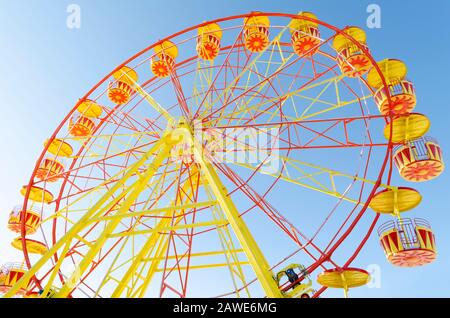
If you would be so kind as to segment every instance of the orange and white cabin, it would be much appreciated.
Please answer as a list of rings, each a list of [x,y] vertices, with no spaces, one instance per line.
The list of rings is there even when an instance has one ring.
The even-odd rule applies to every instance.
[[[405,267],[413,267],[425,265],[433,262],[436,258],[437,253],[436,248],[435,237],[431,228],[428,222],[422,219],[398,219],[400,220],[390,221],[382,225],[378,230],[381,244],[385,252],[388,261],[396,266]]]
[[[24,276],[27,270],[25,266],[19,263],[10,263],[3,265],[0,269],[0,293],[7,293],[10,289],[12,287]],[[26,294],[26,289],[21,289],[15,294],[22,296]],[[23,285],[26,286],[30,284],[28,283]]]
[[[220,48],[222,36],[222,29],[217,23],[212,23],[199,28],[198,31],[197,52],[200,58],[207,60],[214,60],[218,55],[220,51]]]
[[[69,134],[75,137],[84,137],[92,135],[95,129],[96,125],[95,120],[91,118],[84,116],[77,112],[73,115],[69,121],[69,125],[68,130],[69,130]]]
[[[33,209],[29,208],[24,212],[22,205],[14,207],[9,216],[8,225],[8,229],[12,231],[17,233],[21,233],[22,223],[24,223],[25,231],[26,235],[34,234],[38,227],[41,219],[40,215],[37,211],[33,211]]]
[[[175,61],[178,56],[179,52],[178,51],[178,47],[173,43],[169,41],[165,41],[154,47],[155,56],[152,60],[151,65],[151,69],[154,75],[159,78],[164,78],[169,76],[173,70],[175,66]]]
[[[397,146],[394,153],[394,162],[401,176],[406,180],[412,182],[422,182],[431,180],[436,178],[443,173],[445,166],[443,159],[442,150],[438,143],[434,138],[428,137],[423,137],[406,143],[405,145]]]
[[[291,22],[290,27],[292,46],[296,54],[300,56],[311,56],[315,54],[318,48],[321,43],[320,34],[318,23],[311,21],[303,19],[304,17],[312,19],[317,20],[317,17],[313,14],[309,12],[301,12],[298,14],[299,18],[297,19],[293,19]]]
[[[268,47],[269,43],[269,33],[270,21],[267,16],[252,16],[244,19],[244,28],[243,32],[245,43],[245,47],[250,51],[256,53],[262,52]]]
[[[356,77],[361,76],[368,72],[372,65],[369,57],[364,52],[355,42],[358,42],[364,49],[368,50],[368,46],[366,44],[367,37],[365,32],[361,29],[357,27],[350,27],[342,31],[350,37],[349,38],[339,33],[334,39],[332,45],[338,54],[337,59],[338,64],[343,74],[344,74],[348,77]]]
[[[62,178],[62,174],[64,171],[64,166],[61,162],[56,159],[49,157],[43,159],[39,167],[36,172],[35,177],[41,181],[45,180],[47,182],[55,182]]]
[[[377,90],[374,95],[375,102],[383,115],[389,114],[391,112],[396,115],[399,115],[411,113],[415,107],[417,102],[414,86],[412,82],[406,79],[407,73],[407,67],[402,61],[394,59],[387,59],[377,63],[384,77],[390,96],[390,103],[383,81],[375,67],[371,69],[367,78],[369,85]]]
[[[123,66],[117,71],[113,74],[115,81],[109,84],[108,92],[108,96],[110,100],[114,103],[118,105],[126,104],[130,100],[131,96],[135,93],[135,84],[138,80],[138,76],[136,71],[126,66]]]

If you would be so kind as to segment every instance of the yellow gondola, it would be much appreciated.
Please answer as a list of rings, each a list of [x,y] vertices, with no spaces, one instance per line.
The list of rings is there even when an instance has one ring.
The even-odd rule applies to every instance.
[[[118,70],[113,73],[113,75],[114,79],[119,82],[125,83],[133,87],[138,80],[138,78],[139,78],[135,70],[127,66],[123,66]]]
[[[103,109],[100,105],[93,101],[89,99],[87,99],[82,102],[81,102],[77,108],[78,112],[79,112],[83,115],[90,118],[98,118],[102,115],[103,111]]]
[[[53,194],[49,191],[40,187],[35,186],[31,186],[30,189],[28,199],[34,202],[41,203],[43,202],[48,204],[49,203],[54,200]],[[27,191],[27,186],[23,186],[20,191],[20,192],[24,197]]]
[[[220,49],[220,45],[222,37],[222,30],[219,25],[215,23],[211,23],[198,29],[198,35],[199,35],[196,48],[198,53],[199,57],[205,60],[214,60],[218,56]]]
[[[312,287],[312,281],[306,270],[305,266],[298,264],[292,264],[279,271],[275,277],[278,286],[282,291],[283,296],[287,298],[310,298],[314,291]],[[287,284],[287,286],[283,286]]]
[[[410,141],[403,145],[397,147],[394,154],[394,161],[401,176],[406,180],[412,182],[422,182],[431,180],[436,178],[443,173],[445,166],[443,159],[442,150],[438,143],[435,139],[428,137]]]
[[[387,124],[384,130],[384,135],[387,140],[389,140],[392,132],[392,143],[403,143],[423,137],[427,133],[430,128],[431,124],[429,119],[424,115],[416,113],[412,113],[410,114],[394,116],[392,123]],[[392,125],[392,131],[390,130]]]
[[[68,125],[69,134],[75,137],[84,137],[92,135],[94,131],[96,126],[95,121],[91,118],[84,116],[79,113],[75,113],[71,118]]]
[[[26,238],[25,241],[27,252],[28,253],[42,255],[48,250],[46,245],[44,243],[34,240]],[[21,251],[23,251],[23,245],[22,238],[18,237],[11,242],[11,246]]]
[[[380,242],[385,252],[387,260],[393,265],[403,267],[411,267],[422,266],[433,262],[436,258],[437,253],[436,248],[435,237],[431,228],[428,222],[422,219],[400,219],[395,221],[390,221],[384,224],[379,228],[378,233],[380,238]]]
[[[118,105],[126,104],[135,92],[135,84],[138,80],[138,75],[134,70],[127,66],[123,66],[117,71],[113,75],[115,81],[110,84],[108,90],[108,96],[110,100],[114,103]]]
[[[126,83],[122,82],[117,82],[115,83],[111,83],[108,89],[108,96],[110,100],[114,103],[118,105],[126,104],[134,93],[135,91],[133,87]]]
[[[47,151],[56,156],[61,157],[67,158],[72,156],[73,152],[73,149],[71,145],[61,139],[54,138],[51,142],[47,139],[44,144],[45,148],[49,142],[50,142],[50,144]]]
[[[40,180],[44,180],[48,182],[55,182],[62,178],[62,175],[61,175],[64,171],[64,165],[57,160],[53,158],[47,158],[43,159],[38,169],[37,169],[35,177]]]
[[[370,280],[370,276],[368,272],[364,270],[360,269],[352,268],[348,268],[344,269],[335,269],[327,270],[318,275],[317,282],[323,286],[329,288],[335,288],[344,289],[345,296],[347,297],[349,288],[354,288],[363,286],[367,284]]]
[[[15,263],[10,263],[3,265],[0,269],[0,293],[5,293],[9,291],[11,287],[12,287],[24,276],[26,272],[26,268],[23,264]],[[26,291],[26,286],[28,286],[30,281],[27,281],[22,284],[25,288],[20,288],[16,293],[16,295],[21,296],[25,295],[27,291]]]
[[[369,207],[378,213],[385,214],[390,214],[398,216],[400,213],[408,211],[413,209],[419,205],[422,201],[422,197],[419,192],[411,188],[405,187],[401,187],[393,189],[386,189],[374,195],[370,202]]]
[[[389,90],[391,103],[389,101],[384,84],[377,70],[374,68],[369,72],[367,78],[369,85],[370,85],[377,90],[374,95],[375,102],[382,114],[388,114],[391,112],[396,115],[406,114],[411,112],[415,107],[417,102],[413,83],[406,79],[407,71],[407,67],[402,61],[394,59],[387,59],[377,63],[384,77]]]
[[[269,33],[270,21],[267,16],[252,16],[244,19],[244,28],[243,33],[245,41],[245,45],[248,50],[252,52],[257,53],[261,52],[265,50],[269,44]]]
[[[30,209],[23,211],[22,206],[16,206],[11,212],[9,216],[8,223],[8,229],[12,231],[17,233],[21,233],[22,223],[24,223],[25,229],[25,233],[28,235],[34,234],[37,229],[41,219],[39,213]]]
[[[317,17],[313,14],[309,12],[300,12],[298,15],[300,18],[292,20],[290,25],[291,39],[293,48],[295,53],[300,56],[311,56],[316,53],[318,47],[321,43],[320,34],[318,23],[303,19],[301,18],[305,17],[317,20]]]
[[[354,77],[361,76],[368,72],[372,66],[369,58],[359,46],[353,41],[357,41],[364,49],[368,50],[366,43],[366,35],[364,31],[357,27],[349,27],[343,31],[351,38],[349,38],[341,34],[339,34],[335,37],[332,45],[338,54],[337,61],[342,73],[349,77]]]
[[[54,298],[59,291],[59,289],[52,286],[53,287],[50,287],[48,291],[44,296],[43,293],[45,291],[41,290],[38,292],[39,298]]]
[[[178,50],[177,46],[173,43],[169,41],[165,41],[154,47],[155,56],[152,60],[151,65],[151,69],[154,75],[159,78],[164,78],[169,76],[173,69],[175,65],[175,61],[178,55]]]

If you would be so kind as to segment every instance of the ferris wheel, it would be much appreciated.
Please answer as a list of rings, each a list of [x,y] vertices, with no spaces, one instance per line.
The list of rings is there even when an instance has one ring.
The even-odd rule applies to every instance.
[[[0,291],[6,297],[287,297],[297,298],[320,297],[329,288],[349,289],[366,285],[371,277],[357,257],[381,218],[387,221],[377,229],[381,245],[388,261],[396,266],[411,267],[431,263],[436,257],[435,239],[430,225],[423,219],[403,218],[402,214],[418,206],[422,198],[419,192],[403,183],[429,181],[439,176],[444,168],[441,148],[436,140],[427,136],[431,123],[425,115],[413,112],[417,103],[413,82],[407,79],[407,66],[398,59],[385,59],[377,63],[371,55],[364,30],[353,26],[338,28],[320,20],[312,13],[289,14],[254,12],[206,22],[179,32],[148,47],[118,66],[77,102],[46,142],[29,181],[20,191],[25,200],[11,212],[7,228],[19,234],[11,246],[23,251],[24,262],[5,264],[0,272]]]

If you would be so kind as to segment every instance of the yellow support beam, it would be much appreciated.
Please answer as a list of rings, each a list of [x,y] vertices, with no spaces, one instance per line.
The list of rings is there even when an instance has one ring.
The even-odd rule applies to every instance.
[[[140,297],[144,296],[145,292],[166,252],[169,243],[168,236],[160,233],[162,228],[168,228],[176,215],[176,211],[183,210],[170,207],[165,210],[164,218],[162,218],[138,254],[133,260],[132,263],[111,296],[113,298],[120,298],[126,289],[130,291],[127,296],[129,297],[134,290],[134,294],[140,293]],[[195,170],[191,172],[190,177],[182,186],[179,196],[175,199],[174,205],[177,206],[183,203],[184,198],[192,195],[193,190],[192,188],[197,186],[195,177],[198,177],[199,172]],[[151,263],[142,285],[136,290],[129,286],[129,282],[130,282],[140,266],[151,260]],[[151,252],[156,248],[154,255],[157,255],[152,259],[150,259],[146,256],[153,253]]]
[[[163,218],[155,228],[155,231],[146,242],[136,257],[134,258],[132,263],[125,274],[122,278],[119,284],[114,291],[111,296],[111,298],[120,298],[124,291],[128,286],[129,282],[134,275],[144,259],[151,249],[155,247],[158,240],[163,236],[159,233],[159,229],[167,226],[172,220],[168,218]],[[170,216],[173,212],[170,211],[166,212],[166,216]]]
[[[250,262],[246,261],[244,262],[224,263],[218,263],[199,265],[192,265],[188,267],[180,267],[177,269],[181,271],[190,270],[207,269],[214,268],[227,267],[231,266],[244,265],[250,265]],[[156,272],[160,272],[164,271],[164,269],[157,269]]]
[[[168,123],[172,123],[174,122],[174,118],[150,95],[128,74],[126,72],[122,71],[122,72],[127,78],[129,80],[133,83],[136,90],[150,105],[168,121]]]
[[[227,250],[213,251],[205,252],[191,253],[190,256],[191,258],[200,257],[214,256],[227,254],[228,253],[241,253],[245,252],[241,249],[236,249],[232,250]],[[180,256],[170,255],[169,256],[165,258],[161,258],[160,260],[167,259],[175,259]],[[149,261],[156,260],[155,258],[151,258],[144,260],[145,261]]]
[[[261,174],[267,175],[308,189],[352,203],[362,205],[364,203],[355,198],[348,197],[346,193],[342,193],[336,190],[335,178],[340,177],[348,180],[348,182],[356,181],[369,184],[375,185],[376,181],[341,172],[305,162],[300,161],[289,157],[277,156],[277,160],[281,162],[285,162],[285,168],[282,173],[273,173],[262,171]],[[257,167],[253,165],[245,163],[226,161],[237,166],[255,171]],[[316,179],[315,176],[320,176],[323,175],[329,175],[330,184],[328,185],[323,184]],[[390,189],[393,187],[386,184],[379,184],[383,188]],[[315,173],[306,173],[304,169],[315,169]],[[294,177],[292,173],[288,173],[289,169],[293,170],[299,174]],[[302,180],[309,180],[314,184],[308,184]]]
[[[214,205],[218,202],[215,201],[207,201],[203,202],[199,202],[187,204],[176,206],[171,206],[163,208],[156,208],[151,210],[139,211],[131,213],[118,214],[99,217],[91,220],[91,223],[95,223],[101,221],[111,220],[119,218],[122,219],[126,218],[144,216],[148,215],[149,216],[153,216],[162,214],[166,212],[171,212],[179,210],[188,210],[196,208],[206,207]]]
[[[218,227],[227,225],[229,223],[226,221],[211,221],[207,222],[201,222],[197,223],[185,224],[171,226],[159,227],[151,229],[138,231],[130,231],[118,233],[110,234],[109,237],[112,238],[127,236],[132,236],[150,234],[156,232],[168,232],[180,230],[193,228],[208,227],[214,226]]]
[[[148,286],[152,280],[161,261],[157,260],[151,262],[143,283],[140,288],[139,293],[135,293],[133,296],[139,294],[139,298],[143,298],[148,287]],[[161,258],[166,252],[169,245],[169,236],[164,236],[158,235],[160,241],[155,253],[156,256],[157,254],[157,259]]]
[[[130,195],[126,197],[117,213],[120,214],[129,210],[131,206],[136,200],[142,192],[142,191],[146,189],[148,183],[157,171],[165,159],[169,157],[172,148],[166,138],[171,138],[167,136],[163,139],[164,144],[160,152],[156,156],[146,171],[142,175]],[[84,256],[78,267],[74,274],[79,275],[83,274],[91,264],[93,259],[98,253],[110,236],[110,235],[123,219],[119,218],[109,222],[101,234],[90,249]],[[70,286],[66,283],[55,296],[58,298],[64,298],[70,293],[74,286]],[[74,281],[76,277],[71,277],[70,281]]]
[[[129,168],[122,178],[115,183],[107,193],[92,206],[68,232],[63,236],[35,263],[31,269],[27,271],[17,283],[13,286],[10,289],[3,297],[6,298],[10,298],[15,296],[18,290],[25,287],[32,278],[57,252],[60,248],[72,240],[81,230],[87,226],[89,219],[93,217],[114,194],[117,190],[121,189],[131,176],[133,176],[140,167],[157,151],[166,144],[167,140],[164,138],[159,141],[139,160]],[[118,195],[118,199],[114,200],[106,206],[109,206],[113,203],[117,203],[120,198]]]
[[[165,215],[153,231],[149,232],[151,235],[137,256],[131,259],[132,263],[126,274],[120,281],[112,297],[120,297],[127,288],[127,295],[135,295],[144,296],[146,290],[167,250],[169,242],[166,235],[159,233],[165,230],[171,231],[201,226],[221,226],[230,224],[249,262],[241,262],[237,260],[233,263],[198,265],[207,268],[213,267],[251,265],[263,289],[268,297],[282,297],[277,285],[273,279],[271,269],[269,265],[230,197],[220,178],[211,163],[204,159],[202,153],[202,146],[193,140],[193,133],[187,129],[179,127],[166,134],[155,144],[153,148],[127,170],[123,177],[116,182],[113,187],[100,198],[61,239],[52,246],[4,297],[12,297],[39,270],[43,268],[58,251],[64,246],[64,253],[68,252],[71,242],[75,239],[80,238],[80,232],[93,222],[105,222],[103,230],[95,241],[88,245],[89,249],[84,256],[74,273],[67,281],[72,283],[63,285],[55,297],[66,297],[76,287],[73,283],[88,270],[92,262],[123,218],[144,216],[149,212]],[[184,199],[188,197],[185,201],[194,201],[189,196],[198,185],[193,175],[185,183],[183,188],[173,207],[143,211],[132,214],[128,212],[141,193],[147,188],[151,179],[157,172],[162,164],[169,156],[174,145],[181,141],[183,137],[193,144],[194,155],[198,163],[193,174],[207,184],[216,199],[205,202],[183,203]],[[187,208],[195,208],[218,205],[224,213],[225,222],[223,218],[212,221],[193,224],[179,224],[182,213],[176,211],[181,211]],[[145,266],[137,273],[141,265],[148,261],[152,261],[146,274],[142,274]],[[139,178],[132,185],[125,187],[126,182],[138,173]],[[101,216],[116,205],[120,207],[110,216]],[[151,156],[154,156],[152,163],[144,171],[140,170]],[[51,275],[53,279],[46,281],[46,289],[51,288],[55,275]],[[133,276],[143,281],[142,285],[136,288],[138,281],[133,280]],[[66,255],[57,255],[62,259]],[[132,280],[132,287],[128,284]],[[57,266],[61,266],[61,261]]]
[[[113,272],[119,271],[132,261],[135,257],[135,253],[134,244],[135,242],[134,237],[126,237],[118,251],[116,251],[116,255],[112,263],[106,271],[105,275],[103,278],[99,287],[96,291],[96,293],[94,297],[98,297],[102,288],[110,281],[114,281],[118,284],[122,284],[120,280],[113,277]],[[157,196],[157,190],[161,183],[162,179],[159,179],[149,184],[149,188],[152,188],[151,193],[149,194],[147,202],[145,206],[150,203],[151,199],[155,193]],[[132,245],[131,247],[132,257],[126,261],[116,266],[116,264],[119,260],[120,257],[125,250],[129,250],[128,245],[130,240]],[[143,224],[139,221],[141,217],[138,217],[132,228],[136,228],[139,224]],[[168,167],[167,165],[164,169],[164,171],[167,171]]]
[[[244,221],[240,216],[240,214],[230,197],[227,190],[221,181],[217,173],[211,163],[204,158],[202,146],[196,141],[191,138],[193,146],[193,150],[196,162],[200,165],[201,171],[205,177],[208,184],[225,214],[239,241],[241,246],[245,253],[263,289],[268,297],[273,298],[282,298],[282,295],[272,275],[271,269],[268,263]]]

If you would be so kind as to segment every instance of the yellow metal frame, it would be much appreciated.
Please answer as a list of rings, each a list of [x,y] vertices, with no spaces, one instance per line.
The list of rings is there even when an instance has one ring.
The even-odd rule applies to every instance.
[[[219,204],[224,212],[242,247],[259,281],[267,296],[273,298],[281,298],[282,295],[272,276],[272,271],[267,261],[258,246],[245,223],[241,217],[238,210],[231,199],[226,188],[220,179],[212,164],[205,159],[202,146],[196,141],[191,139],[192,144],[194,145],[193,150],[194,155],[212,191],[216,197]]]
[[[42,296],[50,292],[56,297],[67,297],[75,286],[67,283],[58,290],[52,285],[74,239],[86,244],[88,251],[74,274],[67,281],[72,282],[81,274],[85,273],[108,239],[124,237],[124,244],[119,248],[118,255],[126,248],[126,243],[137,235],[145,236],[146,242],[127,262],[120,262],[117,255],[96,292],[97,297],[101,288],[111,281],[117,282],[112,297],[143,297],[155,274],[164,270],[159,266],[163,260],[174,257],[166,254],[169,244],[168,236],[160,233],[193,227],[215,227],[219,234],[223,250],[194,253],[190,257],[201,257],[225,254],[226,262],[182,267],[181,270],[222,267],[229,267],[237,297],[242,292],[248,292],[242,266],[251,266],[266,295],[270,297],[284,297],[274,279],[270,266],[252,235],[213,165],[203,154],[203,146],[193,139],[193,133],[185,122],[175,126],[176,121],[137,81],[126,69],[120,69],[116,75],[125,79],[168,123],[168,132],[158,141],[134,164],[104,183],[114,180],[115,184],[88,210],[67,210],[78,202],[78,198],[69,204],[64,211],[58,211],[43,222],[56,218],[64,218],[71,227],[5,296],[13,297],[20,288],[25,287],[32,276],[58,253],[59,259],[46,282]],[[192,147],[202,184],[209,197],[209,201],[189,203],[177,197],[169,206],[161,208],[144,208],[132,213],[128,211],[140,194],[160,182],[151,180],[170,155],[172,149],[181,140],[188,141]],[[292,104],[296,115],[285,117],[293,121],[304,120],[371,98],[371,94],[352,100],[341,100],[338,86],[345,76],[337,76],[297,89],[290,89],[279,96],[251,104],[257,93],[228,116],[237,117],[236,124],[241,124],[252,111],[258,110],[270,116],[269,122],[275,118],[277,111],[261,110],[276,101],[283,105],[289,100]],[[295,58],[295,54],[286,55],[280,44],[281,35],[290,27],[285,27],[269,44],[266,48],[253,59],[216,98],[205,100],[200,117],[208,115],[213,105],[226,98],[235,97],[234,90],[242,79],[242,86],[249,87],[253,68],[261,81],[268,76],[272,66],[278,66],[275,72],[281,70]],[[361,204],[359,200],[351,198],[337,190],[335,183],[337,177],[375,184],[375,182],[306,163],[286,158],[285,162],[295,173],[290,175],[285,169],[282,174],[271,174],[272,176],[352,203]],[[210,207],[214,217],[213,221],[195,223],[188,225],[181,222],[182,210]],[[194,87],[194,93],[197,104],[201,102],[197,93],[213,84],[213,71],[204,70],[198,67]],[[88,242],[81,237],[80,232],[98,221],[106,224],[94,242]],[[135,227],[146,214],[162,216],[151,230],[143,231]],[[137,222],[131,229],[121,232],[114,232],[122,221],[128,218],[136,218]],[[158,133],[145,131],[122,135],[136,138],[159,138]],[[185,197],[193,196],[191,179],[181,186]],[[328,89],[336,90],[336,102],[330,102],[322,98]],[[125,275],[118,279],[112,276],[113,270],[129,265]],[[89,157],[101,157],[102,145],[96,144],[95,148],[90,148]],[[297,96],[309,103],[298,114],[295,102]],[[78,211],[83,216],[74,223],[67,215]],[[240,245],[235,247],[230,234],[230,229],[234,232]],[[315,97],[306,96],[308,90],[321,89]],[[214,126],[220,124],[221,116],[205,124]],[[318,181],[320,175],[328,175],[330,184]],[[120,155],[122,150],[112,144],[110,150]],[[256,92],[261,93],[269,83],[265,81]],[[85,142],[84,138],[70,137],[65,139]],[[91,137],[109,139],[110,135],[96,135]],[[138,180],[131,185],[126,182],[137,176]],[[315,111],[315,104],[319,104],[325,107]],[[197,62],[213,65],[214,61],[202,61]],[[246,168],[256,170],[252,165],[240,165]],[[247,260],[241,260],[240,254],[245,254]],[[75,158],[70,151],[66,157]],[[265,52],[268,60],[262,61]],[[92,152],[98,148],[99,154]],[[312,173],[305,172],[312,169]],[[113,208],[112,212],[105,213]]]
[[[234,247],[227,249],[235,254],[241,251],[246,255],[248,262],[239,261],[237,257],[227,259],[227,263],[203,265],[197,268],[209,268],[225,266],[232,267],[238,267],[238,272],[243,276],[240,266],[249,264],[255,273],[267,297],[281,298],[282,294],[273,278],[271,268],[249,230],[212,164],[203,155],[203,148],[193,137],[193,132],[188,129],[187,125],[183,122],[175,129],[170,131],[147,152],[144,156],[128,169],[122,178],[99,200],[95,203],[65,235],[61,237],[9,291],[4,297],[12,297],[61,249],[63,249],[42,293],[44,296],[53,288],[52,284],[58,272],[74,238],[80,239],[79,232],[90,224],[102,220],[106,225],[95,242],[88,245],[89,249],[73,274],[66,282],[72,282],[85,273],[98,253],[109,238],[124,235],[128,238],[135,234],[148,234],[139,231],[116,234],[112,234],[123,218],[132,217],[128,211],[141,192],[147,188],[150,181],[161,165],[170,155],[171,149],[184,138],[193,145],[193,151],[201,177],[216,199],[211,201],[189,204],[184,204],[178,199],[174,206],[151,211],[167,216],[177,215],[175,211],[180,211],[184,208],[217,205],[221,208],[226,219],[219,219],[209,222],[195,224],[191,226],[209,226],[224,227],[229,224],[234,232],[242,249],[237,251]],[[159,231],[170,231],[181,228],[186,228],[185,225],[170,225],[172,218],[162,218],[158,225],[152,230],[148,231],[149,237],[140,251],[134,258],[127,272],[123,277],[114,291],[111,297],[121,297],[127,289],[127,296],[138,296],[142,297],[154,274],[160,270],[158,265],[164,257],[168,241]],[[129,284],[142,262],[151,262],[146,274],[141,273],[142,283],[138,288]],[[67,297],[75,285],[66,283],[55,293],[54,297]],[[140,176],[131,186],[123,187],[128,179],[135,174]],[[140,169],[153,156],[152,161],[144,172],[139,173]],[[104,215],[105,211],[115,206],[119,206],[112,214]],[[139,211],[141,216],[150,211]],[[115,195],[118,190],[122,191],[119,195]],[[154,255],[152,259],[147,256]]]

